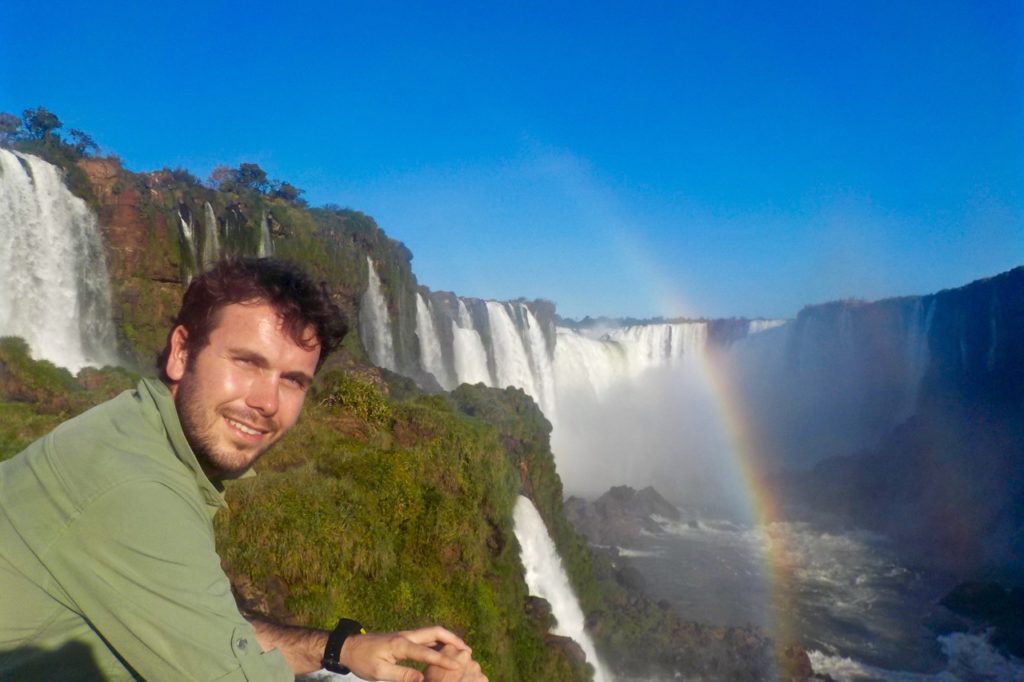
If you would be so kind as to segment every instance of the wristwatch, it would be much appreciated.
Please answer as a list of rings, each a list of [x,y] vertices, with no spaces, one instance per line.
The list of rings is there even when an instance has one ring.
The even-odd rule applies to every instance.
[[[349,636],[360,634],[366,634],[366,631],[360,623],[352,619],[341,618],[328,638],[321,664],[323,668],[330,672],[344,675],[350,673],[350,669],[340,664],[340,655],[344,643]]]

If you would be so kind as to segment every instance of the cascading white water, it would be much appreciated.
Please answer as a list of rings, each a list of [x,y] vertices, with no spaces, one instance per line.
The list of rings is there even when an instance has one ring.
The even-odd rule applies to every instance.
[[[626,352],[622,344],[614,341],[602,341],[588,337],[573,329],[558,327],[557,332],[554,363],[555,383],[560,388],[576,387],[577,391],[583,391],[589,399],[594,400],[612,390],[613,384],[622,377],[630,375],[629,365]]]
[[[269,225],[266,213],[263,212],[260,229],[260,235],[257,254],[259,258],[269,257],[273,256],[273,245],[270,234]]]
[[[625,484],[641,487],[657,482],[670,495],[680,494],[681,479],[698,480],[689,474],[699,468],[701,486],[710,489],[707,481],[716,476],[722,457],[713,415],[708,415],[708,406],[715,403],[707,397],[707,383],[703,375],[703,361],[708,331],[707,322],[651,323],[612,330],[577,330],[558,327],[553,366],[556,386],[557,418],[552,420],[551,446],[566,490],[577,495],[599,495],[613,485]]]
[[[757,319],[748,321],[748,335],[751,335],[777,328],[786,324],[788,320],[780,319]]]
[[[551,358],[540,323],[525,304],[519,303],[517,308],[522,320],[521,327],[524,331],[524,344],[529,357],[533,374],[537,400],[548,419],[552,421],[556,419],[556,403]]]
[[[194,267],[198,268],[199,260],[196,243],[194,221],[191,212],[184,216],[179,208],[178,214],[180,227],[181,244],[184,252],[183,257],[188,275],[186,278],[186,284],[191,281],[192,272],[189,270]]]
[[[704,351],[707,334],[707,322],[683,322],[681,323],[637,325],[611,330],[602,339],[620,343],[625,353],[630,374],[635,374],[654,367],[660,367],[678,362],[686,355]]]
[[[502,388],[510,386],[519,387],[539,401],[541,396],[538,390],[526,347],[522,338],[506,306],[510,304],[487,300],[486,304],[493,355],[495,360],[497,386]]]
[[[544,599],[549,602],[556,622],[553,632],[573,639],[585,652],[587,660],[595,669],[594,682],[603,682],[611,679],[598,657],[592,640],[584,627],[584,616],[563,567],[555,546],[539,513],[528,498],[519,495],[514,510],[514,531],[521,548],[521,558],[525,571],[525,577],[530,594]]]
[[[86,204],[65,187],[61,170],[34,156],[0,149],[0,276],[0,336],[19,336],[25,339],[35,357],[49,360],[74,372],[87,365],[114,364],[116,355],[106,265],[96,219]]]
[[[420,357],[420,363],[422,368],[434,375],[440,385],[447,390],[451,390],[454,386],[445,367],[442,354],[441,344],[436,331],[428,301],[426,301],[422,294],[416,293],[416,333],[419,341]]]
[[[396,365],[393,340],[387,306],[381,287],[381,283],[374,264],[367,256],[368,274],[368,286],[362,297],[359,313],[360,333],[365,347],[371,359],[376,365],[395,371]]]
[[[219,238],[218,222],[213,209],[209,202],[205,202],[204,206],[203,235],[201,266],[204,271],[209,269],[221,256],[221,250]]]
[[[458,383],[476,384],[481,383],[492,385],[492,379],[488,368],[486,351],[481,336],[474,326],[472,318],[464,302],[459,298],[457,319],[452,321],[453,349],[454,365]]]

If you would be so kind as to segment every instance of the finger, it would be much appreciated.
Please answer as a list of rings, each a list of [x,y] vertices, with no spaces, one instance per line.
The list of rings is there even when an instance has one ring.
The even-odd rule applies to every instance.
[[[413,642],[405,638],[397,643],[393,652],[400,660],[412,660],[432,665],[436,665],[451,670],[459,670],[462,664],[453,657],[443,654],[428,647]]]
[[[444,645],[436,645],[432,647],[435,651],[438,651],[444,655],[449,656],[461,661],[470,660],[472,651],[469,648],[461,649],[453,645],[446,644]]]
[[[409,640],[417,644],[431,645],[439,643],[450,644],[461,649],[470,649],[463,640],[449,630],[439,626],[434,626],[400,633]]]

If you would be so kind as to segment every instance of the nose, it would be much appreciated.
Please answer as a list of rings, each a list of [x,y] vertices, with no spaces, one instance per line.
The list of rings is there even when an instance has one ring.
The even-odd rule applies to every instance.
[[[279,382],[277,378],[266,373],[262,373],[253,380],[246,398],[246,405],[265,416],[272,416],[277,412],[279,404]]]

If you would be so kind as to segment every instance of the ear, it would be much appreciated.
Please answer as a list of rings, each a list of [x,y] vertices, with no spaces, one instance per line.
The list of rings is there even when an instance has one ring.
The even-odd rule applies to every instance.
[[[179,382],[184,375],[187,367],[188,354],[186,348],[186,344],[188,333],[184,326],[178,325],[172,332],[170,339],[170,352],[166,363],[165,370],[167,378],[174,382]]]

